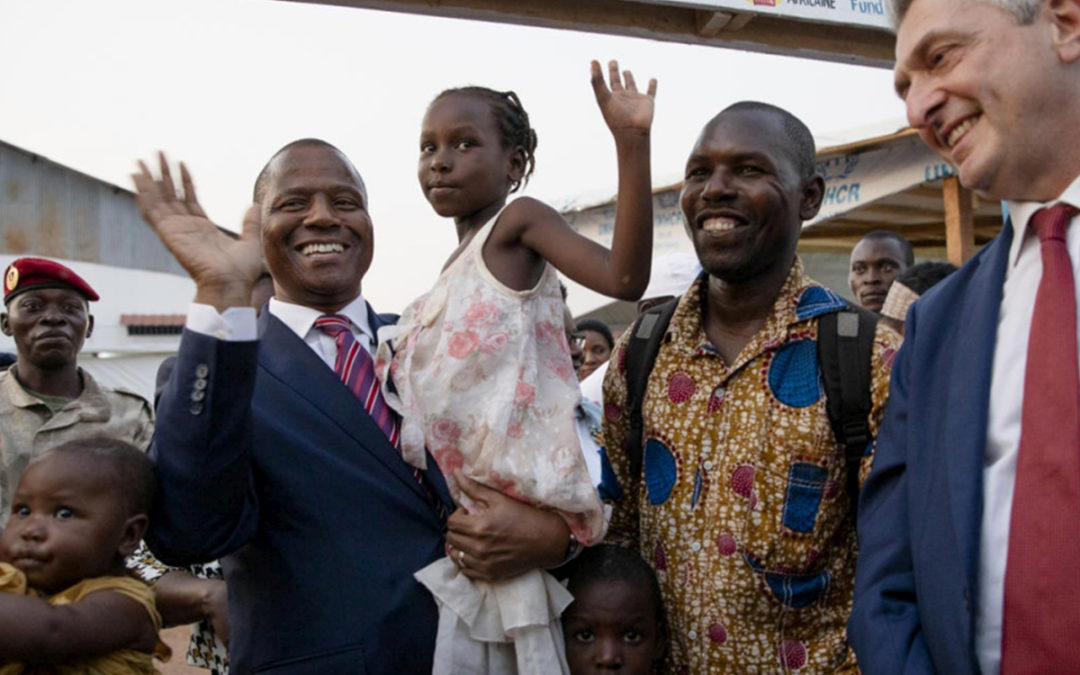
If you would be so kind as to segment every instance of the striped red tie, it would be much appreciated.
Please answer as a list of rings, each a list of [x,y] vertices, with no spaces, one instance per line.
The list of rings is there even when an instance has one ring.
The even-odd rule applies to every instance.
[[[386,403],[381,394],[378,380],[375,374],[374,360],[353,336],[349,319],[341,315],[320,315],[314,326],[334,339],[337,349],[334,369],[343,382],[356,396],[393,445],[400,451],[400,418]],[[430,505],[444,524],[449,514],[446,507],[433,490],[418,467],[409,466],[414,478],[421,487]]]
[[[346,386],[352,391],[363,404],[365,409],[383,431],[394,446],[399,447],[400,424],[397,416],[384,400],[381,394],[372,356],[360,344],[353,336],[349,319],[341,315],[332,314],[320,316],[315,322],[315,327],[334,339],[337,349],[337,355],[334,367],[335,372]]]

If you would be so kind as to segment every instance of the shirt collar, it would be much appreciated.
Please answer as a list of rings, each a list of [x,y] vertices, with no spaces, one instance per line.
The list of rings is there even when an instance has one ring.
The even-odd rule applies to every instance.
[[[316,320],[325,313],[313,308],[279,300],[275,297],[270,299],[268,309],[270,313],[281,321],[303,340],[313,327]],[[368,306],[361,294],[336,313],[348,318],[354,326],[374,344],[375,340],[374,330],[370,323]]]
[[[1034,213],[1041,208],[1061,202],[1080,207],[1080,176],[1078,176],[1065,190],[1058,198],[1049,202],[1017,201],[1009,201],[1007,204],[1014,231],[1014,236],[1010,246],[1009,261],[1009,267],[1015,266],[1025,241],[1029,222]]]
[[[789,327],[803,322],[825,311],[833,311],[844,306],[844,301],[834,293],[816,283],[807,276],[800,258],[796,257],[787,277],[778,294],[770,314],[765,323],[744,349],[742,356],[759,353],[763,350],[774,348],[788,339]],[[703,319],[703,304],[708,282],[707,272],[703,272],[682,297],[669,325],[669,342],[673,348],[687,355],[715,352],[715,348],[710,344],[704,330]],[[740,358],[728,366],[735,370],[745,362],[747,358]]]
[[[82,384],[82,393],[70,401],[78,401],[80,405],[87,409],[97,412],[105,412],[105,419],[108,418],[109,403],[101,388],[91,375],[81,368],[77,367]],[[10,401],[16,407],[24,408],[36,405],[42,405],[42,401],[23,387],[17,378],[17,362],[7,370],[0,382]]]

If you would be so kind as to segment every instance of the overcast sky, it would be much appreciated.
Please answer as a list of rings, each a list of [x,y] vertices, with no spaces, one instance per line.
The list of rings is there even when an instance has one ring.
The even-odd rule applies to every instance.
[[[314,135],[336,145],[352,158],[367,182],[376,232],[376,260],[364,283],[364,295],[382,311],[395,311],[430,286],[455,243],[452,224],[437,217],[422,198],[416,179],[419,124],[428,101],[442,89],[470,83],[517,91],[538,133],[537,170],[525,193],[556,205],[580,194],[613,195],[616,178],[613,145],[596,107],[589,82],[589,60],[616,58],[643,83],[655,76],[659,81],[653,137],[653,185],[676,181],[699,129],[713,114],[738,99],[759,99],[783,106],[802,118],[818,137],[843,138],[848,130],[903,117],[903,108],[892,92],[890,71],[644,40],[271,0],[0,0],[0,139],[129,189],[134,160],[161,149],[190,165],[204,206],[218,225],[236,228],[249,202],[254,177],[273,151],[290,140]]]

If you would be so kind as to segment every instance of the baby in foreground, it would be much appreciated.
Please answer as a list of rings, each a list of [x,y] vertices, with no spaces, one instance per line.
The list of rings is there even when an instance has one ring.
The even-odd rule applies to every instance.
[[[154,605],[153,589],[126,573],[125,560],[135,549],[147,527],[154,486],[153,469],[146,455],[130,444],[113,439],[95,438],[67,442],[33,459],[21,476],[13,498],[10,519],[0,538],[0,664],[0,675],[27,673],[154,673],[153,656],[168,660],[169,650],[158,638],[162,620]]]

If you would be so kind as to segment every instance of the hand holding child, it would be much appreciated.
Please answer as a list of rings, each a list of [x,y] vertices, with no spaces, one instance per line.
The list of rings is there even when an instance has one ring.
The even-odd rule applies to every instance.
[[[460,488],[475,505],[469,510],[458,508],[448,520],[447,542],[450,548],[449,553],[463,569],[463,574],[474,580],[495,581],[514,577],[532,569],[554,567],[562,562],[569,544],[569,530],[563,518],[555,513],[530,506],[470,479],[459,470],[453,475]]]

